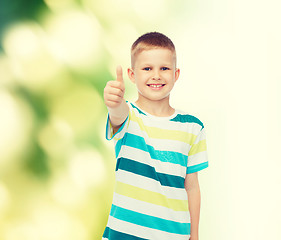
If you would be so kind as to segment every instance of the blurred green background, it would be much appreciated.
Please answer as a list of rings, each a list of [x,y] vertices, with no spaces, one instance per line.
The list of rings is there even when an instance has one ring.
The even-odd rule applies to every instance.
[[[130,64],[130,46],[141,34],[151,31],[161,31],[172,39],[177,49],[178,65],[182,74],[171,95],[171,102],[173,106],[198,117],[206,127],[210,168],[199,174],[201,191],[200,240],[246,240],[281,239],[280,224],[281,179],[279,154],[281,130],[280,124],[281,118],[281,76],[280,72],[281,60],[280,2],[275,0],[263,1],[247,0],[32,0],[0,0],[0,240],[100,240],[107,221],[113,194],[115,161],[112,142],[105,141],[106,108],[103,103],[103,89],[107,81],[115,78],[115,69],[118,64],[123,67],[127,100],[135,100],[136,92],[125,73]]]
[[[164,29],[166,24],[165,18],[181,11],[181,5],[175,5],[170,1],[59,0],[0,0],[0,178],[0,240],[7,240],[78,240],[100,239],[108,217],[114,182],[114,161],[113,146],[105,142],[105,131],[106,109],[102,100],[103,89],[107,81],[115,78],[115,67],[119,64],[128,67],[130,63],[130,45],[141,34],[148,31]],[[130,84],[126,94],[130,95]],[[153,26],[146,28],[153,21]]]

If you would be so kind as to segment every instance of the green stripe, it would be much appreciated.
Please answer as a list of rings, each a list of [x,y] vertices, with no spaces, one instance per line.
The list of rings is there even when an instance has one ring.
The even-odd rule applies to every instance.
[[[193,144],[190,150],[188,155],[191,156],[196,154],[207,150],[206,139],[204,139],[200,141],[196,144]]]

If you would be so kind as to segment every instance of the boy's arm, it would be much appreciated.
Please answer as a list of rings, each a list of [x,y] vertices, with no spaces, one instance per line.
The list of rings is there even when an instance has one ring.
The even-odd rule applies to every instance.
[[[199,228],[200,205],[201,201],[200,186],[199,188],[198,173],[196,172],[194,173],[188,174],[186,175],[185,184],[185,188],[187,192],[188,198],[188,202],[191,220],[191,223],[190,240],[198,240],[199,238],[198,234],[199,234],[198,228]]]
[[[108,109],[110,122],[113,128],[113,133],[117,132],[119,128],[126,119],[128,115],[129,111],[129,108],[124,99],[125,87],[125,86],[122,73],[122,69],[119,65],[116,70],[116,72],[117,76],[116,81],[109,81],[104,89],[104,102]]]

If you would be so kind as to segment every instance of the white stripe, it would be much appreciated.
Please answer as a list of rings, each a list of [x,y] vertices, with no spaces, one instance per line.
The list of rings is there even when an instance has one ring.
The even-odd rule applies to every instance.
[[[187,200],[187,194],[185,188],[180,189],[166,186],[161,186],[161,184],[157,181],[153,179],[149,178],[119,169],[116,173],[116,181],[119,181],[123,183],[129,184],[136,187],[144,189],[164,195],[168,198],[182,200]]]
[[[117,219],[111,216],[109,216],[108,225],[111,229],[124,233],[142,238],[157,240],[185,240],[189,239],[189,235],[183,235],[165,232],[160,230],[153,229],[127,222]]]
[[[194,144],[197,144],[199,141],[207,139],[206,138],[205,128],[203,129],[202,130],[198,135],[195,141],[194,140]]]
[[[188,211],[174,211],[165,207],[145,202],[135,199],[131,198],[115,193],[114,192],[113,199],[113,204],[120,207],[133,211],[151,216],[152,216],[172,221],[183,223],[190,223],[190,215]]]
[[[195,166],[195,165],[203,163],[208,161],[207,156],[207,151],[202,151],[204,152],[200,152],[191,156],[189,156],[188,160],[187,167]]]
[[[117,158],[122,157],[127,158],[154,167],[157,172],[177,176],[185,177],[185,175],[186,167],[181,166],[180,164],[176,164],[168,162],[163,162],[159,160],[152,159],[149,153],[145,151],[128,146],[123,145],[122,150]]]

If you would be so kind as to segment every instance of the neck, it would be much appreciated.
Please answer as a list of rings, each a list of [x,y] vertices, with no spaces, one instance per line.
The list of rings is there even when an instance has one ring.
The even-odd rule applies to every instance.
[[[136,102],[137,106],[144,110],[146,112],[152,115],[160,117],[166,117],[170,116],[175,112],[174,108],[171,107],[169,101],[169,97],[168,97],[162,101],[155,101],[142,99],[138,98],[138,99]]]

